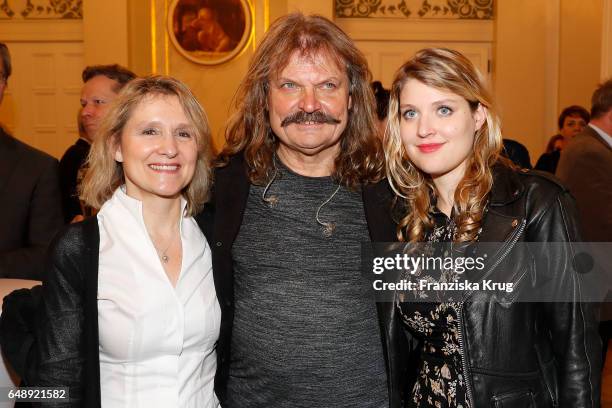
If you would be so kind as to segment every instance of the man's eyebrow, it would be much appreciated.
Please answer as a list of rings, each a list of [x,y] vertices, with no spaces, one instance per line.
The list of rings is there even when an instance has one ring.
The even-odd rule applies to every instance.
[[[319,82],[319,83],[332,82],[330,81],[337,82],[342,82],[342,77],[334,76],[333,75],[328,77],[327,77],[320,81]]]
[[[331,75],[333,76],[326,77],[316,83],[320,84],[332,81],[338,82],[342,82],[342,80],[343,80],[341,76],[335,76]],[[280,76],[272,80],[272,82],[286,82],[284,81],[297,83],[301,82],[299,80],[283,76]]]

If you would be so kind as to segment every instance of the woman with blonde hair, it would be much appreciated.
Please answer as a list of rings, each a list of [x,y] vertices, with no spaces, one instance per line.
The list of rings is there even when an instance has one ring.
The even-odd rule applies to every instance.
[[[406,294],[399,294],[393,307],[396,312],[387,323],[390,327],[400,321],[418,342],[415,352],[418,356],[416,380],[404,389],[406,405],[417,407],[593,407],[599,404],[599,349],[594,312],[583,304],[571,264],[573,258],[572,245],[538,246],[532,254],[516,249],[524,242],[571,242],[578,239],[575,208],[569,193],[555,179],[526,170],[518,171],[500,156],[502,141],[499,123],[482,77],[466,57],[452,49],[422,49],[398,70],[392,85],[388,125],[384,141],[389,181],[396,195],[398,206],[397,236],[399,241],[446,245],[457,250],[470,244],[496,242],[499,252],[484,269],[484,275],[466,273],[466,279],[492,275],[514,285],[517,300],[522,292],[545,281],[567,283],[572,297],[561,302],[533,303],[500,299],[499,293],[476,289],[455,297],[408,303]],[[458,282],[458,272],[452,268],[435,271],[419,271],[419,278],[436,283]],[[389,359],[395,358],[397,339],[390,338]]]
[[[38,338],[39,386],[68,388],[67,406],[103,407],[217,407],[218,403],[213,390],[216,361],[215,344],[219,335],[220,311],[213,280],[210,248],[193,216],[201,210],[207,198],[210,182],[210,131],[204,111],[188,88],[177,79],[161,76],[134,79],[124,87],[108,113],[88,157],[89,166],[82,185],[81,200],[99,211],[96,216],[69,226],[53,243],[44,286],[41,326]]]

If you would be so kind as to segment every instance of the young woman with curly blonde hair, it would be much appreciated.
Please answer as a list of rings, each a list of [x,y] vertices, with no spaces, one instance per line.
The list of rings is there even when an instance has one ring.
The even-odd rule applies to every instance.
[[[571,242],[579,239],[574,204],[567,190],[553,178],[536,172],[516,170],[500,157],[502,139],[499,121],[481,75],[465,56],[450,49],[425,49],[418,52],[398,70],[392,86],[388,125],[384,141],[388,176],[400,210],[396,228],[399,241],[456,244],[495,242],[499,249],[497,262],[483,272],[514,285],[516,296],[545,282],[563,282],[571,297],[569,301],[540,303],[499,300],[493,292],[481,290],[469,291],[456,299],[424,302],[408,302],[399,295],[394,305],[396,312],[387,323],[401,322],[418,343],[414,350],[418,359],[416,381],[404,389],[407,406],[426,407],[593,407],[599,404],[599,373],[600,361],[595,318],[592,311],[583,303],[572,264],[572,245],[539,246],[530,253],[516,249],[524,242]],[[433,272],[419,276],[431,281],[458,280],[455,270]],[[391,337],[388,358],[398,355],[394,349],[397,339]],[[467,272],[467,278],[481,278]]]

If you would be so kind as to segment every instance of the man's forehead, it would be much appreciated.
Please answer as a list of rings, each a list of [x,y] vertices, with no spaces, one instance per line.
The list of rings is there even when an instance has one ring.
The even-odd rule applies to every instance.
[[[276,74],[272,73],[272,78],[278,78],[297,68],[302,70],[315,69],[320,69],[328,72],[332,75],[347,76],[346,69],[339,56],[333,55],[330,51],[322,49],[317,50],[296,50],[291,53],[285,64],[281,66],[277,69]]]
[[[115,90],[119,83],[113,79],[107,77],[103,75],[96,75],[83,84],[81,94],[89,94],[93,93],[104,94],[116,94]]]

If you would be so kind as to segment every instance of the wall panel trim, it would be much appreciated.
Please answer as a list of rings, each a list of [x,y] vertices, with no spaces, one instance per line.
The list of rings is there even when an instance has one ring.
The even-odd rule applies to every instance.
[[[0,25],[0,41],[23,42],[78,42],[83,41],[83,20],[42,20],[32,21],[22,20],[6,21],[4,19]]]
[[[455,42],[494,42],[494,22],[490,20],[441,20],[436,21],[428,20],[419,21],[382,19],[385,23],[381,25],[381,19],[355,19],[344,18],[334,21],[355,40],[374,40],[383,41],[391,39],[395,41],[432,41]]]

